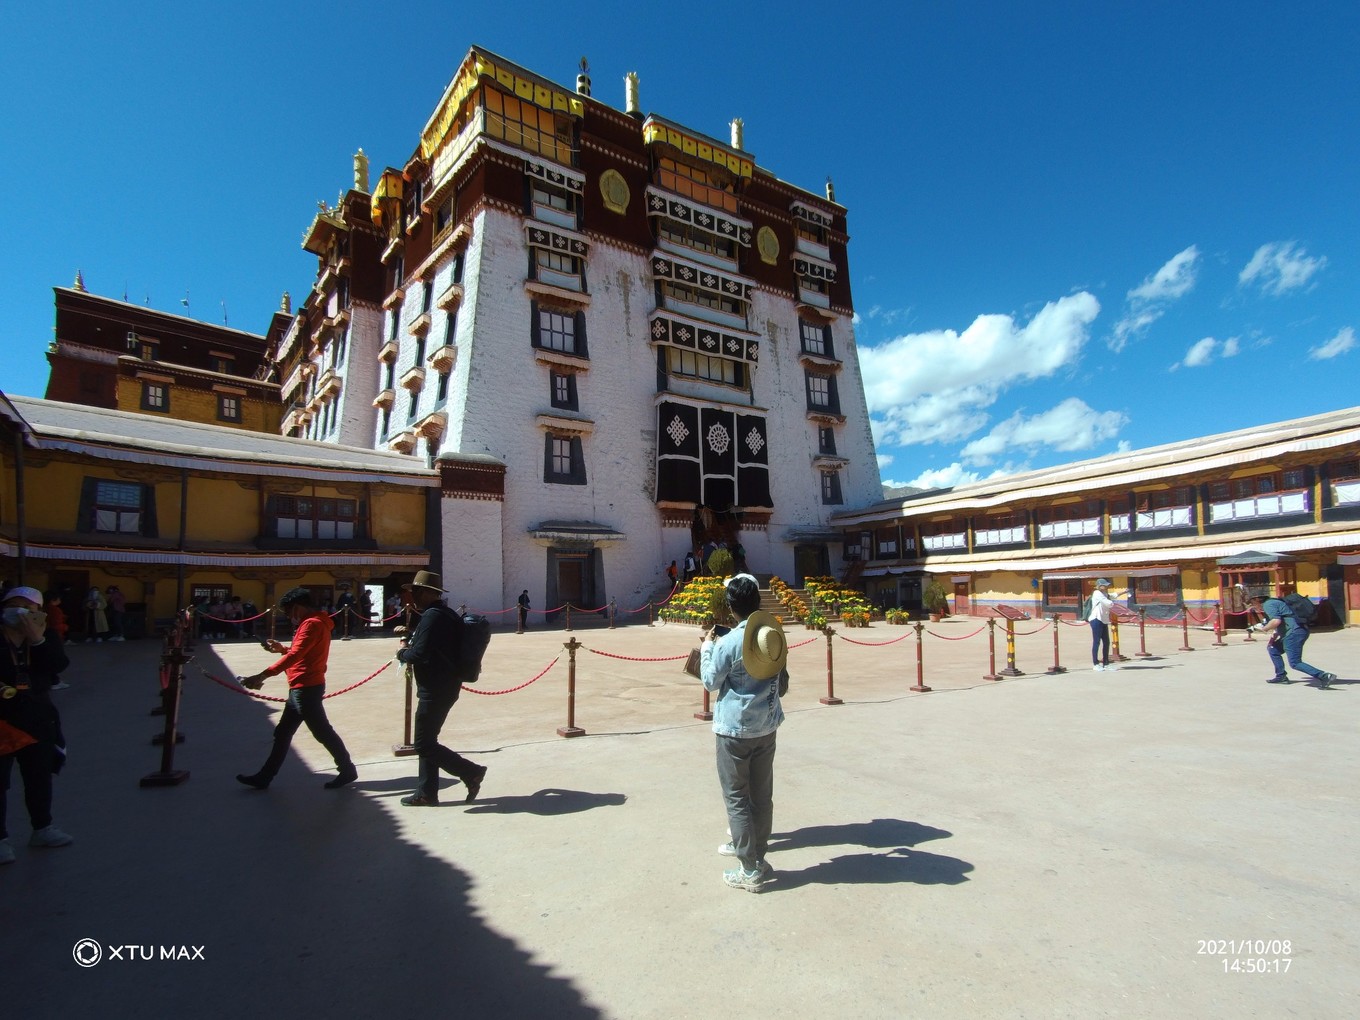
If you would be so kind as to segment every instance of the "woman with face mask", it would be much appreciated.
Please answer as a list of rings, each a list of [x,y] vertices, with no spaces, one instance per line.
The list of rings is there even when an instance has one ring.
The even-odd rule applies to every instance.
[[[65,752],[59,715],[48,694],[59,673],[69,665],[57,633],[48,628],[40,591],[23,585],[6,591],[0,611],[0,720],[0,865],[12,863],[16,857],[6,826],[6,804],[14,763],[18,764],[33,832],[28,844],[33,847],[51,848],[69,845],[74,839],[51,824],[52,776],[63,764]]]

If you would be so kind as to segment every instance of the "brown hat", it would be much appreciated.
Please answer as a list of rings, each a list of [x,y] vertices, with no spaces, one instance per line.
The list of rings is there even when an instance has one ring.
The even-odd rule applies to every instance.
[[[410,590],[414,588],[425,588],[446,594],[446,589],[442,588],[442,582],[439,574],[426,570],[422,570],[417,572],[412,582],[401,585],[403,590]]]

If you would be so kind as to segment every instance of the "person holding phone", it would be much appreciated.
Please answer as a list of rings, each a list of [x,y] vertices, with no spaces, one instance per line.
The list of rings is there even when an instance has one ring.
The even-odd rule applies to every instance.
[[[787,644],[777,619],[760,609],[760,591],[755,577],[740,573],[724,583],[727,605],[737,623],[729,630],[706,626],[700,648],[700,678],[706,689],[718,693],[713,715],[718,775],[727,811],[731,841],[719,848],[719,854],[738,858],[739,866],[722,873],[728,887],[759,893],[773,873],[765,858],[772,825],[773,773],[777,729],[784,719],[780,698],[787,689]]]

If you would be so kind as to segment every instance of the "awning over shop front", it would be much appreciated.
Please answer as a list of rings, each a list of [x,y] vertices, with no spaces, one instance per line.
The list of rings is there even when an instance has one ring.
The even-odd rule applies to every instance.
[[[1251,550],[1231,556],[1220,558],[1215,563],[1220,567],[1248,566],[1257,565],[1269,565],[1296,562],[1295,557],[1282,553],[1276,553]]]

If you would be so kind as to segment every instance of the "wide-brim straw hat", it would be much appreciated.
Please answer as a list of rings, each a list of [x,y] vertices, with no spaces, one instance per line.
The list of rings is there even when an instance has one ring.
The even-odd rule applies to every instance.
[[[409,590],[413,588],[424,588],[443,593],[448,593],[442,586],[442,580],[439,574],[424,569],[416,573],[413,581],[402,585],[403,590]]]
[[[770,679],[784,669],[787,661],[787,643],[778,619],[765,610],[755,610],[746,620],[742,653],[743,666],[749,675],[758,680]]]

